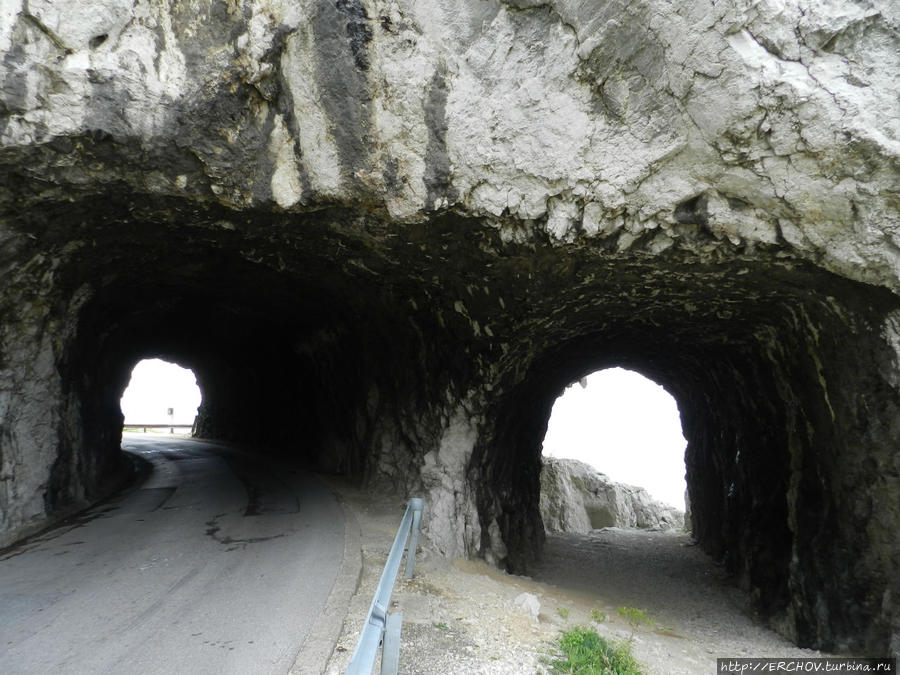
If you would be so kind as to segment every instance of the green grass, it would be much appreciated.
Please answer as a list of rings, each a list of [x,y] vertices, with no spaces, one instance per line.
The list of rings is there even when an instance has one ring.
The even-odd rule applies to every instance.
[[[631,653],[631,645],[626,642],[617,642],[605,639],[592,630],[584,627],[576,627],[562,633],[557,645],[558,655],[550,661],[551,672],[556,673],[576,675],[642,675],[638,664]]]
[[[651,618],[645,610],[632,607],[618,607],[617,612],[628,622],[631,629],[631,638],[633,638],[634,634],[641,626],[645,625],[652,628],[655,624],[655,619]]]

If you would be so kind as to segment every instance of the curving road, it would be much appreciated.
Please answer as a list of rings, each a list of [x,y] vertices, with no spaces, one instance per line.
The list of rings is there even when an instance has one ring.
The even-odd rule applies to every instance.
[[[198,440],[149,438],[126,433],[122,446],[152,463],[153,471],[141,486],[82,515],[79,519],[0,555],[0,673],[141,673],[244,674],[287,673],[313,623],[324,607],[342,561],[344,536],[343,512],[331,493],[309,474],[258,459],[234,449]]]

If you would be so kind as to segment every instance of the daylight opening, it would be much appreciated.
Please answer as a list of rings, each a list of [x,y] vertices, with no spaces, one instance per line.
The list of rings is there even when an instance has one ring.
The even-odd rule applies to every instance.
[[[663,387],[635,372],[619,368],[611,368],[595,372],[571,384],[554,403],[543,443],[543,455],[563,459],[577,459],[589,465],[615,482],[644,488],[654,499],[681,510],[685,510],[685,453],[686,441],[682,434],[679,411],[675,400]]]
[[[123,414],[125,428],[155,428],[148,425],[161,425],[168,431],[167,425],[177,425],[176,432],[189,433],[194,423],[201,400],[201,393],[194,373],[189,369],[158,359],[147,359],[139,362],[132,371],[130,381],[121,399],[120,405]]]

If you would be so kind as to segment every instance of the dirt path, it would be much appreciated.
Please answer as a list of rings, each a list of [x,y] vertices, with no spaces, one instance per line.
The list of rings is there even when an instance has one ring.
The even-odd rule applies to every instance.
[[[683,534],[623,530],[609,528],[586,535],[549,535],[543,560],[534,577],[571,600],[580,613],[596,606],[617,621],[603,622],[597,632],[615,637],[628,637],[630,630],[619,617],[616,607],[633,607],[641,609],[655,619],[655,629],[640,629],[635,636],[635,653],[649,672],[669,675],[715,673],[716,657],[744,657],[823,656],[820,652],[798,648],[755,620],[748,612],[746,597],[728,581],[723,572]]]
[[[448,561],[426,550],[420,550],[414,580],[398,580],[392,600],[392,611],[403,611],[401,674],[518,674],[544,672],[542,664],[561,630],[577,625],[590,625],[604,636],[628,640],[631,630],[615,609],[622,606],[643,609],[656,620],[655,630],[644,628],[633,635],[634,653],[649,675],[698,675],[715,673],[717,656],[822,656],[819,652],[799,649],[753,620],[743,609],[743,596],[728,584],[721,571],[683,535],[607,529],[584,535],[550,535],[544,560],[532,578],[510,576],[478,561]],[[362,533],[363,565],[361,581],[326,673],[337,675],[345,671],[405,505],[394,500],[377,501],[355,490],[336,485],[348,510],[356,517]],[[540,605],[537,617],[515,602],[524,592],[535,596]],[[606,614],[605,621],[593,622],[592,609]]]

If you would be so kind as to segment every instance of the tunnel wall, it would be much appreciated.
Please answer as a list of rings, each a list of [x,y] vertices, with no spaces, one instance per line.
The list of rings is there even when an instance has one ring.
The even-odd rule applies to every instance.
[[[553,399],[568,383],[599,367],[619,365],[636,369],[670,388],[682,409],[694,535],[702,547],[734,573],[762,614],[802,644],[879,650],[892,639],[897,547],[890,525],[896,519],[897,357],[897,296],[793,262],[763,261],[691,265],[680,254],[643,260],[617,254],[602,258],[573,249],[543,261],[567,273],[535,276],[521,302],[507,294],[508,313],[495,314],[497,283],[475,290],[447,279],[430,289],[390,288],[355,305],[357,285],[327,308],[344,308],[327,324],[284,302],[273,315],[250,301],[268,282],[265,268],[247,298],[210,292],[209,269],[186,273],[186,261],[172,260],[166,291],[130,280],[76,294],[66,322],[47,320],[44,337],[26,343],[6,364],[27,363],[33,395],[11,398],[10,448],[18,450],[16,435],[56,451],[18,459],[6,486],[32,491],[37,504],[6,493],[9,504],[33,509],[25,528],[95,499],[116,483],[122,469],[118,447],[123,419],[117,405],[132,365],[144,355],[164,356],[195,369],[209,404],[208,436],[251,441],[261,451],[276,449],[319,470],[344,473],[360,483],[426,495],[430,511],[424,530],[437,550],[449,556],[478,555],[516,572],[527,572],[544,539],[537,507],[540,447]],[[465,250],[479,223],[450,219],[432,222],[425,249],[444,250],[451,235],[468,258],[487,255]],[[75,258],[60,258],[48,307],[59,307],[81,275]],[[533,254],[526,246],[503,246],[508,256],[493,273],[499,278]],[[309,278],[285,274],[286,298],[310,286]],[[262,409],[290,424],[266,424],[256,413]],[[479,241],[503,245],[496,232]],[[505,342],[489,338],[479,319]],[[344,223],[353,213],[340,213],[333,224]],[[118,245],[133,245],[134,229]],[[229,399],[217,406],[217,386]]]
[[[856,3],[618,2],[297,2],[42,3],[8,2],[0,29],[0,524],[6,542],[96,499],[122,479],[117,398],[136,359],[163,354],[194,369],[205,391],[200,433],[252,443],[365,484],[427,495],[426,535],[447,556],[481,556],[514,571],[527,570],[544,540],[537,508],[540,442],[553,398],[567,383],[600,365],[632,366],[670,388],[684,411],[695,535],[705,550],[728,566],[774,624],[804,645],[898,652],[897,498],[898,292],[897,17],[890,2]]]
[[[741,583],[752,592],[762,616],[776,616],[784,632],[802,644],[827,644],[844,651],[861,644],[871,651],[890,640],[892,618],[883,612],[897,592],[894,577],[876,570],[891,569],[897,549],[882,525],[894,510],[893,491],[896,429],[893,412],[872,415],[866,402],[874,392],[881,391],[886,412],[897,410],[898,400],[885,377],[892,355],[879,334],[885,315],[866,316],[860,309],[865,301],[857,297],[841,307],[832,297],[830,301],[789,309],[780,329],[760,331],[756,353],[711,372],[706,391],[716,392],[716,398],[686,396],[683,409],[692,510],[702,503],[694,518],[694,535],[704,548],[740,575]]]
[[[833,278],[833,285],[820,296],[786,290],[765,300],[764,321],[757,316],[742,330],[743,310],[722,316],[720,306],[705,320],[674,302],[646,301],[644,311],[656,302],[659,313],[650,324],[628,325],[632,310],[615,313],[615,325],[598,334],[564,340],[534,360],[524,374],[519,367],[506,395],[491,404],[490,424],[480,436],[471,471],[478,475],[478,502],[483,524],[497,522],[503,544],[497,547],[483,529],[482,544],[514,571],[526,573],[543,537],[534,476],[553,399],[570,383],[592,371],[611,366],[630,367],[664,385],[677,399],[687,444],[685,459],[693,520],[691,533],[701,547],[724,566],[750,595],[755,611],[801,645],[825,645],[840,651],[884,649],[897,629],[892,606],[898,588],[894,568],[899,550],[887,523],[895,517],[897,414],[900,402],[893,380],[895,353],[884,334],[892,324],[894,298],[851,287]],[[594,321],[609,323],[612,303],[606,295]],[[828,282],[806,276],[808,289]],[[869,406],[875,395],[880,399],[879,413]],[[582,317],[593,309],[581,302]]]

